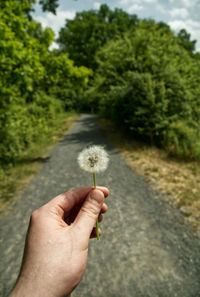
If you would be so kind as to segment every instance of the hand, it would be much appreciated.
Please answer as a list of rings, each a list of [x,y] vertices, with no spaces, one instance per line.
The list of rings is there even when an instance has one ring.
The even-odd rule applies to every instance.
[[[84,187],[66,192],[54,198],[50,202],[33,212],[31,218],[25,246],[24,256],[20,273],[18,280],[12,292],[9,297],[46,297],[64,297],[68,296],[80,281],[83,275],[86,265],[88,250],[89,238],[96,236],[94,227],[97,217],[101,222],[103,213],[107,212],[107,207],[104,201],[104,197],[108,196],[109,192],[107,188],[99,187],[95,190],[91,187]]]

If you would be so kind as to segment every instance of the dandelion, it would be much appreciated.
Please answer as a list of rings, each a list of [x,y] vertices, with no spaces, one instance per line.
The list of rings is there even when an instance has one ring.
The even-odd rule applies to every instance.
[[[102,146],[95,145],[85,149],[80,153],[78,157],[78,161],[80,168],[84,170],[93,174],[94,188],[96,188],[96,173],[101,172],[107,169],[108,162],[109,160],[107,152],[106,152]],[[98,220],[97,218],[96,224],[96,228],[97,240],[99,240],[100,239],[99,235],[99,231]]]

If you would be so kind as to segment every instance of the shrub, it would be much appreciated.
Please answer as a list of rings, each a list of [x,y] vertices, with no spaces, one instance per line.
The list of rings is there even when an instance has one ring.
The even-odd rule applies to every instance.
[[[125,128],[136,136],[148,142],[172,149],[174,153],[184,156],[197,156],[198,141],[194,141],[195,138],[199,139],[198,128],[200,124],[200,61],[183,47],[179,43],[178,39],[171,30],[151,20],[140,22],[134,32],[130,32],[125,35],[123,39],[110,42],[97,53],[96,60],[99,64],[92,86],[88,92],[90,105],[95,106],[103,116],[110,118],[119,125]]]
[[[35,96],[35,100],[29,104],[21,105],[10,105],[10,107],[6,114],[0,114],[0,123],[2,123],[0,133],[0,161],[2,164],[12,162],[19,158],[22,152],[31,142],[36,141],[44,135],[48,133],[48,131],[54,124],[56,117],[62,110],[62,106],[60,101],[48,96],[43,93],[40,93]]]

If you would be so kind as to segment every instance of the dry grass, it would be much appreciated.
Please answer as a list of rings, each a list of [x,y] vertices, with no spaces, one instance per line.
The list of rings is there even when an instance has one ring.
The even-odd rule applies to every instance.
[[[140,175],[144,176],[151,186],[156,189],[171,197],[175,204],[181,211],[184,215],[186,220],[191,223],[196,230],[198,235],[200,236],[200,163],[193,161],[189,161],[181,160],[168,156],[166,152],[157,148],[148,146],[137,141],[131,140],[121,132],[116,129],[110,121],[104,120],[99,121],[106,132],[109,139],[116,148],[122,154],[129,165]]]
[[[0,215],[1,215],[10,210],[13,202],[19,199],[23,190],[30,181],[38,172],[48,157],[52,149],[58,141],[68,130],[77,119],[78,119],[79,115],[74,113],[67,113],[62,115],[62,116],[58,121],[55,128],[52,130],[48,136],[42,139],[37,143],[33,143],[24,153],[23,157],[12,167],[1,170],[0,168]]]

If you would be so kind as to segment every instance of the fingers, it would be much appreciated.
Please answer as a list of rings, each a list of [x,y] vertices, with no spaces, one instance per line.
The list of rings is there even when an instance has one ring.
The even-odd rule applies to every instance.
[[[74,230],[75,230],[84,237],[88,239],[90,239],[89,238],[91,234],[95,223],[103,206],[104,198],[104,192],[98,189],[93,189],[95,190],[90,191],[81,208],[74,222]],[[106,207],[104,205],[104,211]]]
[[[93,228],[92,232],[91,233],[90,238],[96,238],[97,236],[96,232],[96,228]],[[99,229],[99,234],[101,237],[102,232],[100,228]]]
[[[97,227],[93,227],[93,229],[91,233],[90,238],[96,238],[97,237],[96,228]],[[103,219],[102,210],[101,208],[101,212],[98,217],[98,221],[99,223],[102,222]],[[99,234],[100,236],[102,232],[100,228],[99,229]],[[106,212],[108,208],[106,204],[103,205],[106,206],[106,211],[104,212]]]
[[[82,205],[81,204],[79,205],[74,207],[72,211],[65,213],[64,219],[65,223],[67,223],[69,225],[74,222],[75,219],[79,212]],[[100,213],[101,214],[103,214],[107,212],[108,208],[106,204],[104,203],[103,203]],[[99,219],[98,219],[100,223],[102,221],[102,217],[103,216],[99,215]]]
[[[101,213],[106,213],[108,209],[108,207],[104,202],[101,209]]]
[[[101,213],[98,217],[98,222],[101,222],[103,219],[103,217]]]
[[[74,189],[71,190],[61,194],[56,197],[50,201],[47,205],[49,207],[59,207],[61,211],[62,216],[64,211],[64,213],[74,208],[77,205],[83,203],[83,202],[86,198],[91,190],[95,188],[94,187],[88,186],[89,187],[85,187]],[[104,195],[106,198],[109,194],[109,190],[107,188],[103,187],[97,187]]]

